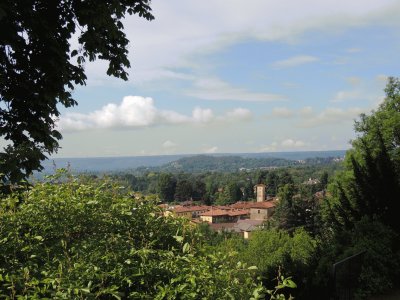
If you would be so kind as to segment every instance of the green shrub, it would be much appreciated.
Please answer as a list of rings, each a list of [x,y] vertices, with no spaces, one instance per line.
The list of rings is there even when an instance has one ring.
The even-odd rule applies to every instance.
[[[262,289],[253,279],[253,270],[237,262],[237,258],[231,254],[207,253],[198,247],[200,237],[188,222],[182,219],[163,217],[161,211],[151,202],[133,199],[126,190],[107,181],[96,182],[82,181],[72,177],[61,179],[56,177],[47,182],[37,184],[28,191],[2,199],[0,206],[0,298],[13,299],[194,299],[249,299],[254,291]]]

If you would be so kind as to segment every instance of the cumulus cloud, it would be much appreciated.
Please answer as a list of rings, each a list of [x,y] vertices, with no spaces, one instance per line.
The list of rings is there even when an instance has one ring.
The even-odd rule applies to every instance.
[[[232,86],[228,83],[216,77],[210,78],[201,78],[194,80],[192,89],[187,91],[186,95],[193,97],[208,100],[228,100],[239,101],[260,102],[282,101],[285,97],[277,94],[261,93],[252,92],[242,88]]]
[[[99,110],[97,110],[88,114],[76,113],[68,113],[63,117],[61,117],[58,125],[61,130],[82,130],[94,128],[132,127],[141,127],[148,126],[154,123],[158,114],[157,109],[155,108],[153,99],[148,97],[132,96],[126,96],[119,105],[112,103],[105,105]]]
[[[177,144],[169,140],[166,140],[166,141],[162,143],[162,147],[166,149],[168,149],[173,148],[177,146]]]
[[[248,120],[252,118],[252,114],[250,110],[243,108],[236,108],[232,110],[227,112],[223,118],[223,119],[238,120]]]
[[[218,151],[218,147],[217,146],[213,146],[213,147],[208,148],[204,150],[204,153],[210,154],[215,153]]]
[[[137,96],[126,96],[119,105],[112,103],[105,105],[101,109],[87,114],[79,113],[68,113],[60,118],[58,125],[59,130],[64,131],[77,131],[93,129],[116,128],[136,128],[152,126],[160,124],[180,124],[184,123],[199,124],[204,124],[212,122],[216,120],[222,121],[233,120],[246,120],[250,119],[252,114],[249,110],[242,108],[236,108],[227,112],[223,115],[215,116],[212,110],[208,108],[195,107],[190,115],[185,115],[174,111],[157,109],[152,98]]]
[[[355,119],[362,113],[369,111],[365,108],[361,108],[355,107],[347,109],[337,108],[328,108],[324,110],[318,114],[310,116],[304,119],[299,125],[302,127],[312,127],[328,125],[334,124],[338,124],[344,122],[351,122]]]
[[[347,1],[327,0],[323,1],[317,0],[292,1],[288,0],[253,0],[250,6],[246,1],[234,0],[227,1],[223,0],[213,1],[212,9],[207,1],[189,1],[172,0],[168,1],[153,1],[152,6],[156,19],[152,22],[147,22],[136,15],[126,17],[124,22],[127,38],[134,43],[134,51],[130,51],[129,58],[135,67],[134,72],[135,82],[146,81],[163,78],[179,78],[188,76],[168,71],[174,68],[194,65],[193,57],[205,51],[215,51],[244,40],[258,40],[290,42],[298,40],[305,32],[317,29],[323,32],[329,32],[362,25],[377,25],[391,23],[398,24],[400,6],[397,0],[359,0]],[[89,63],[87,67],[89,81],[99,78],[108,85],[110,78],[105,74],[106,64],[99,59],[95,64]],[[354,47],[347,49],[351,52],[359,48]],[[97,66],[102,64],[101,69]]]
[[[364,96],[362,92],[358,90],[349,90],[345,91],[338,91],[335,96],[335,97],[330,101],[334,103],[347,101],[350,100],[356,100],[364,98],[362,97]]]
[[[306,144],[304,142],[300,140],[286,139],[287,140],[283,140],[281,143],[282,146],[288,148],[295,148],[302,147]]]
[[[275,141],[268,145],[261,147],[260,152],[271,152],[278,151],[297,150],[303,148],[308,145],[307,144],[307,143],[301,140],[289,138],[285,139],[284,139],[279,142]]]
[[[278,68],[287,68],[294,67],[305,64],[315,62],[319,60],[317,57],[308,55],[298,55],[300,56],[296,56],[288,58],[283,60],[277,61],[272,64],[273,67]]]

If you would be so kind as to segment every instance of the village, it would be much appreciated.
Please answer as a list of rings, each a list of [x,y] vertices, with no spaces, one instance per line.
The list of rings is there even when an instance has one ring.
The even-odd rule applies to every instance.
[[[278,201],[278,197],[268,197],[266,194],[266,185],[262,184],[258,184],[254,187],[256,194],[256,201],[246,202],[237,202],[233,204],[220,206],[194,205],[192,201],[187,201],[177,205],[161,204],[160,206],[164,211],[165,216],[183,217],[188,219],[194,224],[200,224],[204,223],[209,225],[212,230],[218,232],[231,232],[240,234],[243,238],[248,239],[253,231],[262,228],[267,220],[273,215]]]

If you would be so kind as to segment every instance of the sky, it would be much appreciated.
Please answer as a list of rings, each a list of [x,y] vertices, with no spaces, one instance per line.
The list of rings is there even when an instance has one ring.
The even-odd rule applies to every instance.
[[[387,76],[397,76],[400,69],[400,1],[396,0],[297,0],[215,0],[211,1],[193,0],[153,0],[151,5],[155,19],[150,22],[135,15],[124,19],[125,32],[130,42],[128,55],[132,65],[127,82],[106,75],[107,62],[99,61],[85,65],[88,78],[86,86],[76,88],[73,95],[80,105],[67,109],[60,107],[61,115],[58,125],[63,137],[60,143],[61,148],[54,157],[129,156],[145,155],[295,151],[348,149],[355,135],[353,125],[359,114],[372,112],[383,100]]]

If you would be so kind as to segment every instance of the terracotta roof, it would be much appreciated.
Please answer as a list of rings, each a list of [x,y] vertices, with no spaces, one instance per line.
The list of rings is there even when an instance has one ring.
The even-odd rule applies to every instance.
[[[275,207],[277,205],[272,201],[268,201],[264,202],[257,202],[253,203],[253,206],[252,204],[251,208],[266,209]]]
[[[250,208],[253,203],[254,205],[254,202],[237,202],[229,206],[230,208],[243,209]]]
[[[202,205],[198,205],[196,206],[188,206],[187,208],[191,210],[189,211],[197,211],[208,210],[212,208],[210,206]]]
[[[190,212],[192,211],[186,207],[183,207],[179,206],[181,207],[176,207],[171,210],[175,212],[177,213]]]
[[[216,205],[218,206],[213,206],[213,208],[217,209],[226,210],[230,210],[231,209],[230,206],[222,205]]]
[[[234,216],[247,215],[249,214],[249,210],[233,210],[235,211],[230,211],[228,212],[229,216]]]
[[[201,216],[219,216],[228,215],[229,213],[228,211],[220,209],[213,209],[211,210],[210,210],[201,214]]]
[[[212,208],[209,206],[204,205],[200,206],[185,206],[177,205],[174,207],[170,208],[171,211],[178,212],[189,212],[200,211],[204,211]]]

